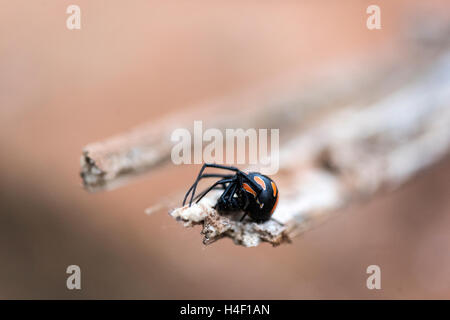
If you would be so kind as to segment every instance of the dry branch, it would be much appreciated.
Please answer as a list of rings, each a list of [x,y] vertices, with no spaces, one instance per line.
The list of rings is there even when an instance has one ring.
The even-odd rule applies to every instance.
[[[379,65],[369,64],[367,58],[350,63],[328,66],[321,71],[309,76],[310,79],[306,83],[304,72],[298,71],[247,91],[242,94],[204,103],[190,108],[185,112],[168,115],[158,121],[153,121],[100,142],[92,143],[84,147],[81,159],[81,175],[84,187],[90,191],[94,191],[113,188],[121,185],[132,177],[155,168],[159,165],[170,161],[170,153],[172,145],[170,138],[172,132],[178,128],[192,129],[194,120],[202,120],[206,126],[220,129],[231,128],[283,128],[283,134],[280,138],[281,142],[289,137],[289,132],[303,126],[307,126],[321,112],[339,107],[359,97],[367,99],[392,89],[381,84],[380,80],[393,72],[397,75],[391,82],[391,87],[411,76],[411,72],[396,72],[394,68],[398,62],[389,53],[379,58]]]
[[[444,55],[427,70],[423,76],[393,93],[366,106],[351,106],[329,114],[311,128],[300,132],[298,136],[283,146],[280,157],[280,173],[277,177],[281,194],[279,205],[274,215],[275,220],[288,224],[284,226],[275,221],[259,224],[248,222],[241,222],[219,215],[213,208],[216,196],[211,196],[197,206],[180,208],[171,212],[172,216],[183,221],[188,225],[203,223],[204,244],[207,244],[224,236],[230,237],[238,244],[246,246],[256,246],[263,240],[277,245],[290,239],[293,229],[296,233],[308,229],[311,225],[320,221],[319,217],[353,201],[372,194],[384,186],[396,187],[421,169],[443,157],[450,149],[450,53]]]
[[[203,225],[204,244],[208,244],[223,237],[231,237],[236,244],[253,247],[264,241],[276,245],[289,241],[293,236],[317,224],[338,208],[370,195],[384,187],[395,188],[425,167],[437,161],[447,153],[450,147],[450,69],[449,30],[446,25],[440,32],[427,33],[426,25],[421,24],[421,33],[417,33],[405,43],[404,52],[398,55],[385,54],[376,64],[360,60],[320,73],[308,85],[296,73],[287,80],[277,81],[255,89],[246,94],[199,106],[186,113],[169,116],[159,122],[146,125],[105,141],[86,146],[83,152],[81,173],[85,187],[90,191],[113,186],[133,175],[152,169],[170,159],[170,135],[173,129],[180,127],[190,128],[194,120],[201,119],[211,127],[222,128],[231,127],[284,128],[281,137],[280,172],[275,178],[279,187],[281,198],[273,220],[260,224],[236,221],[234,215],[223,216],[212,209],[218,194],[212,194],[202,200],[200,204],[171,211],[171,215],[188,226]]]

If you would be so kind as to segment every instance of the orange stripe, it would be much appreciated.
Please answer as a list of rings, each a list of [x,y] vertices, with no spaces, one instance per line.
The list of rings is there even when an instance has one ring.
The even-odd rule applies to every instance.
[[[273,191],[273,196],[276,197],[277,193],[277,188],[275,184],[273,183],[275,182],[271,182],[272,187]]]
[[[259,184],[265,191],[266,189],[266,185],[265,183],[260,177],[256,176],[254,178],[255,182]]]
[[[254,197],[256,197],[256,193],[247,183],[243,183],[243,187],[245,190],[246,191],[252,194],[253,194]]]
[[[277,206],[279,197],[277,197],[276,201],[273,208],[272,209],[270,213],[272,215],[275,210]]]

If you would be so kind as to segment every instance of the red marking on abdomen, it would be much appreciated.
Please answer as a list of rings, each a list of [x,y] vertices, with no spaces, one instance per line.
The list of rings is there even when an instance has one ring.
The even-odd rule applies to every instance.
[[[265,183],[260,177],[256,176],[254,178],[255,182],[259,184],[265,191],[266,189],[266,185]]]
[[[273,197],[276,197],[277,193],[277,188],[274,182],[271,182],[272,187],[273,191]]]
[[[255,197],[256,197],[256,193],[247,183],[243,183],[243,187],[246,192],[250,193]]]
[[[279,197],[277,197],[276,201],[270,213],[271,216],[275,210],[277,206]]]

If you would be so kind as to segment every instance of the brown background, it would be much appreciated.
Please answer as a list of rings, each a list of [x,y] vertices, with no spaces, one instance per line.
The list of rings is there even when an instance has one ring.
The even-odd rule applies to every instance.
[[[227,239],[205,248],[201,243],[200,229],[184,229],[163,212],[148,217],[143,210],[174,190],[183,190],[191,181],[198,167],[166,167],[122,188],[106,193],[89,194],[82,189],[78,173],[80,152],[83,146],[169,112],[176,112],[191,104],[240,91],[251,85],[298,67],[312,70],[324,64],[395,45],[395,36],[414,21],[414,13],[431,16],[450,13],[448,1],[284,1],[228,1],[224,2],[196,1],[189,4],[167,1],[3,1],[0,13],[0,147],[0,298],[396,298],[450,298],[450,158],[421,173],[395,193],[382,193],[366,202],[355,205],[324,224],[300,237],[292,244],[276,248],[266,245],[249,249],[235,246]],[[382,31],[368,31],[365,25],[366,9],[369,4],[379,4],[382,11]],[[382,291],[369,291],[366,287],[366,266],[376,264],[382,267]],[[82,291],[66,290],[66,267],[71,264],[80,265],[82,272]],[[82,30],[66,30],[66,7],[71,4],[80,5],[82,12]]]

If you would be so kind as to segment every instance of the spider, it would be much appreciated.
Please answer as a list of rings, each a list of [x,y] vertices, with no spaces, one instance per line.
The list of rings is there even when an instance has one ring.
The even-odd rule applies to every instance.
[[[243,211],[244,213],[240,220],[241,222],[247,215],[253,220],[258,223],[264,222],[270,219],[277,206],[279,195],[277,187],[273,180],[268,177],[257,172],[246,173],[234,167],[215,164],[204,163],[194,183],[187,192],[183,201],[183,207],[185,204],[190,193],[191,195],[189,205],[191,207],[193,200],[197,203],[207,194],[214,189],[224,189],[214,208],[220,212],[228,212]],[[205,178],[221,178],[201,193],[195,196],[197,186],[200,180]],[[215,168],[233,171],[233,174],[202,174],[206,168]]]

